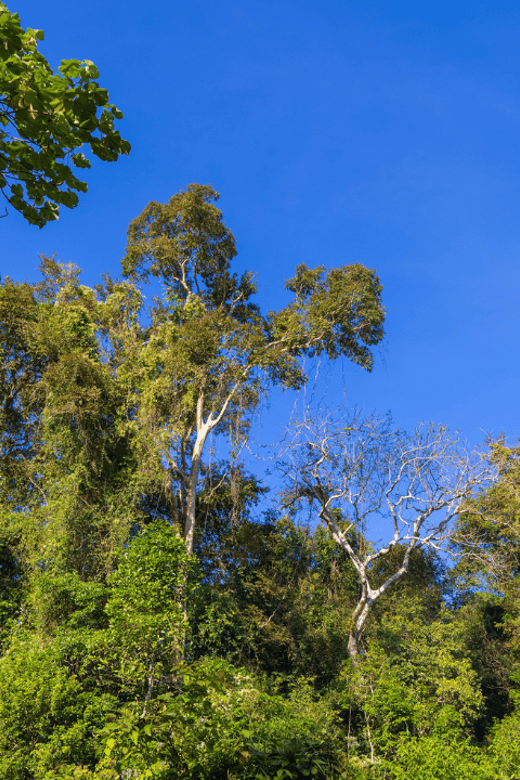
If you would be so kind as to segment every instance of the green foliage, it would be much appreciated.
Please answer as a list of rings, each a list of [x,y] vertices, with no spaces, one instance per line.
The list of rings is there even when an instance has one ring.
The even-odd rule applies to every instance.
[[[63,60],[56,75],[36,46],[44,37],[42,30],[22,29],[18,14],[11,13],[2,2],[0,8],[0,26],[2,41],[0,61],[0,188],[7,200],[30,223],[43,227],[48,221],[57,219],[60,206],[75,207],[78,201],[77,192],[86,192],[87,186],[73,172],[67,160],[70,154],[74,168],[90,168],[90,163],[81,150],[88,143],[93,154],[102,160],[113,161],[130,151],[130,144],[121,138],[113,123],[124,115],[109,101],[108,91],[98,85],[99,72],[91,61]]]
[[[438,617],[445,603],[450,601],[453,596],[447,567],[438,553],[427,548],[416,548],[411,554],[406,575],[390,588],[374,606],[372,625],[376,625],[383,614],[387,615],[391,612],[401,612],[403,605],[412,600],[418,604],[420,615],[434,619]],[[406,548],[404,544],[396,544],[386,556],[376,560],[370,568],[376,586],[380,585],[396,570],[402,565]]]
[[[43,571],[34,574],[29,604],[31,605],[31,619],[42,636],[56,636],[57,632],[82,630],[93,632],[107,624],[104,609],[106,597],[106,589],[101,582],[81,580],[77,572]]]
[[[201,566],[201,579],[190,616],[192,627],[192,651],[196,655],[218,655],[236,664],[275,673],[292,673],[315,677],[319,686],[329,683],[341,670],[348,634],[349,619],[355,594],[356,581],[347,557],[338,550],[326,529],[319,528],[313,534],[298,527],[287,517],[279,520],[268,514],[262,520],[254,521],[246,516],[233,520],[230,512],[227,520],[205,512],[201,501],[200,534],[195,550]]]
[[[224,305],[241,320],[257,311],[257,307],[247,302],[256,289],[252,283],[250,274],[245,274],[239,279],[229,273],[230,263],[237,253],[234,237],[222,221],[222,214],[213,204],[220,197],[210,186],[192,184],[187,189],[173,196],[167,204],[151,203],[146,207],[142,214],[131,222],[128,232],[128,248],[122,264],[125,275],[135,279],[147,279],[150,274],[163,279],[168,288],[170,301],[178,307],[185,301],[190,304],[186,313],[200,314],[206,307],[217,308]],[[195,301],[189,301],[189,296],[195,296],[201,300],[202,307],[198,312],[192,308]]]
[[[0,428],[2,439],[0,451],[0,501],[22,506],[34,488],[31,481],[30,464],[37,450],[39,439],[39,415],[41,411],[41,394],[36,390],[46,361],[35,353],[31,330],[38,318],[38,308],[33,289],[27,284],[17,284],[7,279],[0,289]]]
[[[166,778],[248,778],[260,780],[274,778],[331,778],[348,777],[346,756],[342,750],[336,715],[326,701],[318,701],[307,683],[297,682],[286,697],[268,691],[262,683],[250,675],[219,661],[205,661],[179,670],[178,675],[182,682],[181,691],[160,696],[148,711],[145,719],[139,719],[136,711],[128,711],[123,722],[110,723],[106,729],[106,752],[119,773],[130,770],[142,773],[141,777]]]
[[[480,750],[467,740],[458,739],[448,732],[418,738],[402,739],[398,747],[396,760],[386,765],[394,780],[497,780],[501,776],[496,774],[496,768],[492,767]],[[514,776],[506,776],[512,780]]]
[[[360,749],[388,759],[393,757],[402,737],[406,735],[421,739],[427,736],[448,731],[456,736],[466,734],[479,713],[482,699],[477,677],[471,666],[464,643],[464,630],[445,615],[443,620],[429,621],[416,600],[402,605],[401,613],[384,616],[378,629],[378,641],[372,641],[368,650],[351,672],[347,665],[343,705],[360,730]]]
[[[139,284],[154,275],[164,283],[164,296],[156,299],[151,314],[151,323],[131,359],[136,371],[134,382],[139,399],[134,421],[144,444],[166,468],[164,481],[177,483],[180,487],[168,497],[170,514],[183,529],[188,552],[192,552],[196,530],[196,498],[204,448],[211,432],[226,436],[235,450],[245,438],[253,415],[270,384],[299,389],[306,381],[302,357],[325,353],[332,359],[344,355],[368,369],[372,366],[370,348],[383,338],[384,309],[381,303],[381,286],[375,273],[357,265],[326,272],[307,270],[313,281],[302,293],[300,284],[293,286],[296,300],[285,309],[263,316],[251,299],[256,289],[250,272],[239,277],[231,272],[231,262],[236,253],[235,241],[215,204],[220,195],[207,185],[192,184],[163,204],[153,202],[130,224],[123,270],[126,277]]]
[[[52,775],[51,771],[63,765],[82,766],[93,766],[100,756],[100,745],[94,734],[98,726],[103,723],[108,710],[113,708],[114,702],[110,697],[84,691],[79,679],[60,665],[52,646],[39,647],[25,638],[14,642],[10,650],[0,661],[0,776],[6,780],[19,780],[27,778],[38,780]]]
[[[109,620],[103,664],[109,667],[110,674],[118,676],[123,689],[144,697],[147,691],[149,696],[156,681],[163,687],[171,675],[183,652],[185,631],[184,602],[190,596],[187,585],[190,563],[187,558],[183,540],[164,520],[157,520],[144,528],[129,542],[116,571],[110,576],[110,591],[105,610]]]
[[[478,676],[483,699],[483,704],[480,716],[474,726],[476,736],[479,741],[483,741],[491,723],[511,713],[513,705],[510,695],[514,688],[512,677],[515,666],[514,656],[509,646],[509,636],[505,621],[507,615],[503,598],[490,594],[478,593],[473,595],[457,614],[457,620],[464,634],[465,645],[468,651],[472,666]]]
[[[518,738],[520,731],[520,697],[517,690],[514,695],[516,703],[516,708],[512,715],[508,716],[497,722],[491,731],[488,751],[489,759],[492,763],[494,772],[493,777],[497,780],[520,780],[520,742]]]
[[[520,666],[520,447],[505,447],[502,439],[491,443],[490,459],[497,471],[498,479],[487,491],[467,505],[467,511],[461,517],[453,537],[454,547],[461,555],[454,574],[461,592],[465,593],[469,604],[464,610],[468,633],[468,642],[474,656],[474,664],[481,675],[487,710],[485,723],[480,728],[480,736],[494,717],[502,718],[511,711],[510,692],[514,686],[512,682]],[[473,595],[475,589],[486,590],[487,594]]]
[[[307,348],[311,355],[326,354],[331,360],[343,355],[370,371],[372,367],[372,357],[369,347],[379,343],[383,336],[384,311],[380,302],[382,287],[374,273],[358,263],[331,270],[326,274],[323,265],[311,271],[304,264],[297,267],[295,277],[286,283],[286,289],[295,293],[295,301],[286,309],[272,317],[275,339],[288,337],[291,342],[291,348],[297,351]],[[315,333],[320,333],[320,338],[316,340]]]
[[[11,630],[19,617],[23,602],[24,569],[20,557],[18,548],[19,542],[18,535],[5,528],[4,524],[0,520],[0,652],[8,638]]]
[[[476,566],[450,578],[440,557],[397,540],[380,556],[337,505],[325,524],[313,529],[297,526],[293,495],[264,512],[265,487],[237,461],[253,415],[271,385],[302,387],[305,356],[346,357],[370,370],[371,350],[382,338],[381,286],[374,272],[356,265],[330,270],[300,266],[286,286],[295,296],[287,308],[263,316],[253,301],[253,275],[232,273],[236,242],[215,205],[218,195],[208,186],[192,185],[165,204],[152,203],[130,226],[123,283],[107,276],[95,290],[81,285],[79,268],[42,257],[42,280],[34,286],[5,280],[0,289],[0,664],[0,777],[12,780],[125,780],[130,777],[197,780],[399,780],[403,778],[520,778],[515,704],[518,658],[517,453],[496,449],[502,481],[468,508],[460,530],[480,533],[476,548],[497,578],[503,593],[477,595],[466,587]],[[354,507],[362,518],[368,504],[379,514],[389,475],[388,426],[371,427],[367,449],[348,466],[344,456],[353,443],[353,421],[338,431],[327,421],[331,458],[320,484],[323,491],[341,473],[343,495],[364,495]],[[365,553],[373,604],[355,662],[346,663],[360,585],[356,564]],[[230,460],[205,462],[209,434],[225,438]],[[146,312],[139,285],[153,275],[165,291]],[[71,62],[58,78],[82,81],[82,70]],[[430,429],[428,448],[444,447],[443,430]],[[405,577],[383,588],[406,561]],[[411,441],[399,432],[405,451]]]
[[[78,284],[78,268],[61,266],[51,258],[42,258],[43,281],[32,288],[7,281],[0,290],[0,313],[2,317],[2,345],[5,356],[0,414],[0,432],[4,461],[0,479],[0,492],[6,528],[19,539],[18,548],[26,565],[59,573],[76,572],[83,581],[103,578],[111,570],[133,524],[141,519],[143,485],[135,468],[138,452],[133,448],[127,380],[113,375],[111,340],[104,336],[109,327],[116,342],[121,319],[127,316],[128,298],[124,285],[114,286],[105,300],[99,300],[93,291]]]

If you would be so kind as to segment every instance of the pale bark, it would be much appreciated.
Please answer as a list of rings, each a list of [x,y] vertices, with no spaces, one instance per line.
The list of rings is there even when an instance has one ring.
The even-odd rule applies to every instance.
[[[451,522],[464,508],[466,501],[478,490],[488,485],[495,475],[480,455],[468,455],[458,440],[449,437],[445,429],[419,428],[411,437],[392,429],[389,422],[372,417],[360,420],[355,413],[335,427],[330,420],[321,425],[309,421],[302,424],[294,448],[295,468],[291,476],[293,486],[288,492],[295,500],[308,500],[328,527],[334,540],[347,554],[357,573],[360,587],[360,595],[352,615],[347,651],[354,664],[361,648],[364,629],[372,608],[379,598],[408,572],[411,555],[418,547],[441,549],[447,540]],[[363,537],[368,522],[383,515],[393,524],[393,535],[389,542],[364,555],[354,547],[353,536]],[[370,580],[370,567],[378,559],[388,555],[396,545],[404,551],[402,561],[396,570],[377,588],[372,587]]]
[[[233,398],[241,387],[237,382],[225,398],[219,410],[211,409],[206,419],[204,417],[206,395],[201,391],[197,399],[196,416],[196,436],[191,455],[191,461],[189,467],[185,466],[185,471],[179,475],[185,494],[184,499],[184,536],[187,552],[190,556],[193,551],[196,520],[196,505],[197,489],[204,447],[210,433],[222,420]]]

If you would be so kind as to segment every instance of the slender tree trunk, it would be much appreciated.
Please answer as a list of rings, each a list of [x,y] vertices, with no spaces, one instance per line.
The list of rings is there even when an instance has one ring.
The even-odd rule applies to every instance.
[[[153,663],[150,663],[149,668],[149,673],[147,681],[147,691],[145,697],[143,708],[140,718],[143,719],[146,715],[148,705],[151,699],[154,685],[154,667]]]
[[[203,437],[197,436],[192,457],[192,461],[186,493],[186,510],[184,536],[187,554],[191,555],[193,551],[196,514],[196,501],[197,487],[200,470],[202,452],[207,433]]]
[[[359,649],[360,637],[359,633],[354,629],[352,629],[349,634],[347,649],[349,657],[353,665],[356,666],[357,664],[357,657],[359,653]]]
[[[184,535],[188,556],[193,552],[196,512],[196,503],[197,487],[203,450],[208,436],[211,431],[222,419],[232,399],[240,388],[241,384],[237,383],[226,397],[218,414],[211,411],[204,422],[204,409],[205,397],[204,392],[200,393],[197,401],[196,416],[196,426],[197,434],[193,450],[190,470],[186,492],[186,502]]]
[[[204,407],[205,397],[203,392],[200,392],[197,402],[196,415],[196,426],[197,434],[191,458],[191,463],[186,492],[185,519],[184,537],[186,546],[187,554],[191,555],[193,551],[196,514],[196,504],[197,486],[199,477],[202,454],[207,437],[214,424],[211,418],[211,413],[206,423],[204,420]]]
[[[363,582],[363,594],[352,616],[352,627],[349,633],[349,637],[347,647],[348,655],[354,665],[357,665],[357,657],[359,653],[363,629],[371,607],[375,600],[373,596],[374,593],[370,587],[366,578]]]

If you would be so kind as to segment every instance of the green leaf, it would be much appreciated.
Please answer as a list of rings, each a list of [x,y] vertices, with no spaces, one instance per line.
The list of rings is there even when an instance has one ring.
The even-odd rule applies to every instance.
[[[106,755],[110,755],[117,741],[113,738],[109,738],[106,742],[105,749],[105,753]]]
[[[78,199],[69,190],[86,191],[86,184],[73,176],[68,166],[61,176],[57,174],[55,165],[84,144],[89,144],[93,153],[105,161],[116,161],[121,154],[128,154],[131,146],[114,130],[113,123],[123,115],[110,103],[108,92],[97,84],[98,72],[93,62],[74,59],[62,60],[58,73],[54,74],[49,64],[37,49],[37,42],[44,37],[42,31],[24,30],[17,15],[9,13],[4,5],[0,7],[4,9],[1,15],[2,43],[0,50],[0,78],[2,85],[0,101],[1,126],[0,143],[2,152],[0,166],[7,180],[12,182],[11,196],[6,194],[12,206],[21,212],[28,221],[41,227],[57,216],[57,208],[60,204],[74,209]],[[72,163],[77,168],[90,168],[90,162],[80,153],[73,156]],[[22,180],[26,187],[25,196],[15,187]],[[14,125],[12,129],[7,119],[9,114]]]
[[[79,76],[81,69],[81,62],[75,59],[71,59],[69,60],[62,60],[59,70],[64,76],[71,78],[75,78]]]

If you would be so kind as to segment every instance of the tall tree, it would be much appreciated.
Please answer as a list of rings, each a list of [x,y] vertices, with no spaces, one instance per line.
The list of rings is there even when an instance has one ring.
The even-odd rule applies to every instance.
[[[489,676],[495,679],[496,697],[501,706],[509,706],[508,695],[511,685],[508,675],[518,684],[518,670],[520,663],[520,446],[507,447],[502,439],[491,444],[490,463],[497,469],[498,480],[486,491],[468,504],[464,513],[460,516],[453,535],[453,545],[459,556],[456,571],[471,589],[488,590],[488,597],[476,601],[472,608],[482,626],[478,644],[480,650],[499,648],[494,652],[497,663],[492,663]],[[508,646],[510,653],[509,659],[500,644]]]
[[[472,575],[480,580],[480,584],[492,584],[501,592],[508,591],[517,584],[520,573],[520,446],[507,447],[502,439],[491,443],[490,456],[491,464],[496,468],[498,476],[496,483],[488,490],[467,506],[467,511],[460,517],[453,535],[453,543],[460,554],[459,570]]]
[[[127,253],[123,261],[124,275],[138,283],[157,277],[164,284],[164,296],[156,301],[151,314],[151,323],[140,348],[137,387],[139,403],[136,419],[147,445],[166,467],[164,478],[172,518],[181,525],[188,553],[193,549],[196,514],[196,495],[204,447],[212,431],[232,438],[243,435],[262,394],[271,383],[286,388],[300,388],[306,379],[301,358],[306,355],[325,355],[332,360],[343,355],[369,371],[373,365],[370,348],[382,340],[384,315],[379,279],[373,271],[356,264],[326,271],[322,265],[312,270],[301,264],[285,287],[295,294],[292,304],[265,317],[251,299],[256,289],[251,272],[238,276],[231,271],[231,262],[236,254],[235,241],[215,203],[219,196],[210,186],[194,184],[172,197],[166,205],[153,202],[129,225]]]
[[[348,654],[353,661],[358,655],[367,618],[377,600],[407,573],[413,552],[419,548],[439,549],[448,543],[450,525],[463,509],[467,500],[490,481],[492,472],[483,460],[466,452],[460,442],[444,429],[426,426],[409,435],[393,428],[391,421],[370,416],[364,419],[356,411],[339,420],[307,421],[302,423],[295,442],[293,464],[284,467],[290,486],[287,492],[288,500],[308,503],[330,530],[335,541],[348,555],[357,573],[359,585],[359,597],[351,617],[352,625],[348,642]],[[389,542],[369,545],[366,540],[376,524],[386,520],[392,530]],[[381,582],[381,559],[390,559],[397,546],[401,553],[394,560],[395,568],[386,572]],[[352,542],[352,533],[360,540],[356,546]]]
[[[67,159],[69,155],[74,168],[90,168],[90,163],[81,150],[87,144],[95,156],[106,161],[116,161],[121,154],[128,154],[131,145],[114,129],[114,120],[122,119],[123,113],[109,102],[108,92],[97,83],[99,73],[93,62],[71,59],[62,61],[58,73],[54,73],[46,59],[36,47],[45,36],[41,30],[23,29],[18,15],[9,11],[4,3],[0,3],[0,30],[2,42],[0,49],[0,187],[9,204],[19,211],[29,223],[43,227],[47,222],[57,219],[61,204],[73,209],[78,203],[77,192],[86,192],[87,184],[75,175]]]
[[[112,568],[119,546],[139,517],[142,489],[131,476],[135,466],[128,423],[127,386],[118,382],[114,372],[111,343],[106,334],[109,330],[116,343],[130,306],[134,312],[138,307],[126,285],[118,285],[105,300],[98,300],[94,292],[79,284],[77,268],[62,266],[49,258],[42,258],[43,281],[36,285],[17,285],[7,279],[0,289],[0,345],[4,357],[0,379],[0,508],[2,524],[11,539],[19,538],[26,564],[48,574],[76,571],[84,581],[104,577]]]

